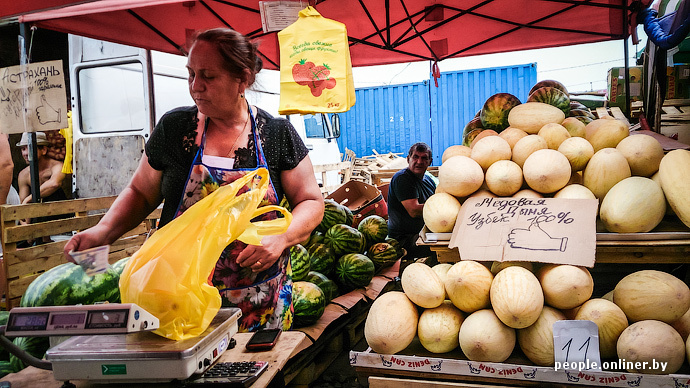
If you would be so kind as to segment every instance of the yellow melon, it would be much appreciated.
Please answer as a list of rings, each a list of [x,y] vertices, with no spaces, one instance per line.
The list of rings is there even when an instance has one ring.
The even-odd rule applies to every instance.
[[[409,299],[415,304],[421,307],[428,308],[433,308],[439,306],[445,298],[445,291],[443,283],[439,277],[427,264],[416,262],[405,267],[401,276],[401,283],[403,290]]]
[[[514,162],[510,160],[499,160],[492,164],[487,170],[485,174],[485,181],[490,191],[499,196],[510,196],[519,191],[523,183],[523,176],[522,169]]]
[[[619,281],[614,290],[613,300],[624,312],[631,322],[651,319],[671,323],[682,317],[690,307],[690,290],[684,282],[671,274],[655,270],[641,270],[628,275]]]
[[[533,272],[533,265],[531,262],[523,261],[493,261],[490,270],[494,276],[503,269],[512,266],[520,266]]]
[[[498,135],[508,142],[512,149],[517,142],[519,140],[524,137],[528,135],[526,132],[518,128],[508,127]]]
[[[497,198],[496,194],[493,193],[487,189],[481,188],[468,196],[467,198],[484,197]]]
[[[548,306],[544,306],[536,322],[528,327],[517,330],[517,337],[519,346],[528,359],[537,365],[542,366],[553,366],[555,362],[554,355],[553,332],[553,324],[557,321],[566,319],[566,316],[558,310]]]
[[[533,190],[542,193],[552,193],[557,191],[566,186],[571,176],[571,168],[568,159],[558,151],[550,149],[542,149],[534,152],[528,157],[523,166],[523,173],[525,181]]]
[[[423,347],[433,353],[444,353],[449,352],[459,346],[459,331],[464,318],[462,312],[458,309],[449,301],[444,301],[440,306],[430,309],[425,309],[419,317],[418,326],[418,337]]]
[[[386,354],[394,354],[403,350],[413,341],[417,332],[418,320],[417,308],[402,291],[389,291],[376,298],[372,304],[366,318],[364,330],[364,335],[368,345],[377,353]]]
[[[456,221],[459,212],[461,208],[460,202],[452,195],[445,193],[435,193],[426,200],[423,206],[423,219],[425,224],[430,231],[436,233],[447,233],[452,231]]]
[[[443,191],[456,197],[465,197],[480,188],[484,180],[484,173],[481,166],[474,160],[469,157],[463,156],[453,156],[444,162],[439,168],[439,173],[438,177],[440,186],[442,186]]]
[[[496,274],[490,288],[490,296],[491,304],[496,314],[503,323],[510,327],[518,329],[527,327],[534,323],[538,318],[544,305],[544,296],[539,281],[531,271],[519,266],[512,266],[503,269]]]
[[[510,160],[512,152],[511,153],[511,148],[507,141],[499,136],[488,136],[477,141],[471,151],[471,158],[478,162],[484,171],[485,171],[495,162],[499,160]]]
[[[498,136],[498,134],[496,131],[489,129],[483,129],[477,136],[473,138],[472,142],[470,144],[470,148],[473,148],[477,142],[483,138],[491,136]]]
[[[555,194],[554,193],[554,198],[580,199],[597,199],[594,195],[589,189],[582,185],[578,184],[569,184]]]
[[[512,108],[509,113],[508,120],[510,126],[518,128],[530,134],[536,134],[545,124],[552,123],[561,124],[565,118],[565,113],[555,106],[539,102],[526,102]]]
[[[685,357],[686,347],[679,333],[666,323],[653,320],[644,320],[633,324],[626,328],[620,336],[617,343],[617,357],[625,360],[627,369],[630,373],[659,374],[672,374],[677,372],[683,364]]]
[[[453,145],[445,149],[442,155],[442,163],[448,159],[453,156],[457,156],[459,155],[469,157],[471,152],[470,147],[463,145]]]
[[[624,156],[628,162],[633,176],[638,176],[649,177],[658,171],[661,160],[664,155],[664,151],[658,140],[651,136],[643,134],[636,134],[627,137],[620,141],[616,147]]]
[[[565,155],[570,163],[572,171],[580,171],[584,169],[594,153],[594,150],[591,144],[585,139],[581,137],[571,137],[563,141],[558,148],[558,151]]]
[[[675,214],[666,197],[666,196],[665,192],[664,195],[666,203],[666,213],[664,213],[668,216],[675,216]],[[660,174],[658,172],[654,174],[649,178],[651,179],[657,183],[657,184],[661,187],[663,192],[663,188],[661,182]]]
[[[537,276],[543,290],[545,303],[553,307],[560,309],[569,309],[580,305],[589,299],[592,295],[594,283],[591,274],[586,268],[577,266],[569,265],[545,264],[537,272]]]
[[[685,342],[690,335],[690,309],[680,318],[672,322],[671,325],[674,329],[676,329]]]
[[[546,124],[539,130],[538,135],[542,137],[546,140],[548,148],[551,149],[557,150],[563,141],[571,137],[571,136],[567,129],[563,126],[559,124],[553,123]]]
[[[464,260],[454,264],[447,272],[444,284],[449,298],[456,307],[465,312],[473,312],[489,306],[490,300],[490,292],[493,276],[490,270],[485,266],[475,261]]]
[[[512,155],[511,160],[518,164],[522,168],[526,159],[534,152],[541,149],[546,149],[548,148],[546,140],[540,136],[533,134],[524,137],[517,141],[512,150]]]
[[[608,231],[619,233],[635,233],[648,232],[655,228],[663,219],[666,209],[666,201],[661,187],[651,179],[637,176],[633,176],[622,180],[614,185],[607,193],[601,203],[599,214],[602,222]]]
[[[543,198],[543,195],[531,189],[522,189],[513,195],[514,198]]]
[[[583,183],[598,199],[603,200],[606,194],[614,185],[622,180],[631,176],[630,168],[627,161],[620,151],[614,148],[605,148],[598,151],[593,155],[584,171],[583,178]]]
[[[590,320],[597,324],[598,330],[600,354],[602,358],[612,358],[616,356],[616,346],[618,339],[621,334],[628,326],[628,321],[624,312],[614,303],[608,300],[600,298],[596,298],[586,301],[578,310],[574,319],[579,320]]]
[[[510,356],[515,346],[516,338],[515,330],[502,323],[491,309],[483,309],[470,314],[464,321],[459,330],[459,344],[463,353],[469,360],[487,362],[503,362]]]
[[[619,120],[605,120],[591,132],[586,126],[585,138],[592,144],[595,152],[605,148],[609,148],[616,147],[620,141],[629,135],[629,128],[626,124]]]
[[[677,149],[669,152],[663,157],[659,167],[659,177],[661,181],[661,185],[667,200],[674,212],[685,225],[690,227],[690,194],[690,167],[690,151]]]
[[[572,137],[580,137],[585,138],[585,124],[579,120],[575,117],[567,117],[561,124],[566,128]]]
[[[441,281],[444,285],[444,292],[445,290],[445,282],[447,275],[448,270],[452,267],[452,263],[440,263],[433,266],[432,265],[432,270],[436,273],[441,280]],[[448,296],[446,292],[444,299],[448,299]]]

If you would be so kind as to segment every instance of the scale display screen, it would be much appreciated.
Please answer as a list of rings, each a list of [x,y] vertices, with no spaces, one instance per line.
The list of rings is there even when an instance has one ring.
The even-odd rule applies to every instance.
[[[85,313],[78,313],[76,314],[56,314],[51,316],[50,324],[53,326],[60,325],[83,325],[85,318]]]
[[[45,330],[48,323],[49,313],[45,312],[43,313],[29,313],[12,315],[12,318],[8,325],[8,329],[18,331]]]
[[[86,328],[126,328],[129,310],[111,310],[109,311],[99,311],[89,312],[87,321]]]

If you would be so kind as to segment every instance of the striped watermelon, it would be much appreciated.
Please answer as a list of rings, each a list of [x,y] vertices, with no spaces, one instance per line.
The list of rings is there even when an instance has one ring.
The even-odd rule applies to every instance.
[[[480,117],[475,117],[466,124],[463,131],[462,140],[462,144],[469,147],[472,141],[484,128],[482,125]]]
[[[79,265],[72,263],[64,263],[45,272],[33,280],[25,292],[20,303],[20,307],[52,306],[84,304],[93,304],[98,302],[120,303],[119,280],[120,274],[111,268],[102,273],[91,277],[87,275]]]
[[[357,228],[358,230],[365,238],[367,248],[374,244],[384,241],[388,233],[387,221],[383,217],[376,215],[370,215],[361,220]]]
[[[301,244],[306,248],[308,248],[313,245],[317,243],[323,243],[324,235],[324,234],[320,232],[314,231],[311,235],[306,244]]]
[[[342,224],[336,224],[326,231],[324,238],[324,243],[333,249],[336,256],[341,256],[350,253],[363,253],[365,249],[365,238],[358,230],[350,226]]]
[[[313,324],[323,315],[327,302],[323,291],[318,286],[313,283],[305,281],[297,281],[293,283],[293,296],[294,318],[294,323],[295,327],[301,327]]]
[[[391,237],[386,237],[385,242],[389,244],[394,247],[397,253],[399,259],[403,254],[402,248],[398,240],[395,239]]]
[[[131,257],[130,255],[130,257],[126,257],[117,261],[117,262],[111,265],[111,268],[116,271],[119,275],[121,275],[126,265],[129,261]]]
[[[8,374],[16,372],[10,361],[6,360],[1,360],[0,363],[0,379]]]
[[[310,271],[305,280],[306,281],[313,283],[319,287],[323,291],[326,298],[326,302],[328,303],[334,298],[338,295],[339,291],[336,283],[325,275],[319,272],[315,271]]]
[[[328,276],[328,275],[332,274],[335,268],[336,258],[334,251],[328,246],[322,243],[317,243],[307,248],[311,263],[310,267],[312,271],[316,271]]]
[[[570,112],[570,99],[568,94],[557,88],[545,86],[535,90],[528,96],[527,102],[542,102],[556,107],[563,111],[566,117],[568,117]]]
[[[585,125],[590,123],[591,122],[597,118],[587,109],[571,109],[569,115],[569,117],[574,117],[585,124]]]
[[[314,229],[318,232],[324,233],[333,226],[337,224],[348,224],[348,220],[350,220],[350,226],[352,222],[348,215],[348,211],[351,216],[351,211],[346,207],[331,199],[326,199],[324,202],[324,214],[321,223]]]
[[[351,289],[368,286],[375,274],[375,267],[373,262],[365,255],[356,253],[351,253],[343,256],[339,259],[336,265],[336,281],[346,289]]]
[[[29,354],[41,360],[50,346],[50,342],[48,337],[15,337],[12,341],[12,343]],[[13,354],[10,354],[9,361],[11,368],[16,372],[18,372],[29,366],[23,361]]]
[[[290,257],[292,272],[292,277],[293,281],[297,281],[302,280],[306,277],[310,270],[311,264],[310,257],[308,251],[300,243],[290,247]]]
[[[508,119],[508,115],[511,109],[521,103],[519,99],[510,93],[497,93],[488,98],[485,102],[480,113],[480,117],[483,128],[488,129],[492,129],[499,133],[509,126]]]
[[[537,82],[530,90],[528,94],[529,95],[530,95],[536,90],[542,87],[553,87],[558,89],[562,91],[567,95],[569,95],[569,93],[566,87],[561,82],[554,80],[544,80]]]
[[[394,264],[398,259],[398,254],[396,248],[385,242],[377,243],[371,246],[368,251],[366,256],[369,257],[374,264],[377,271],[382,268],[388,267]]]

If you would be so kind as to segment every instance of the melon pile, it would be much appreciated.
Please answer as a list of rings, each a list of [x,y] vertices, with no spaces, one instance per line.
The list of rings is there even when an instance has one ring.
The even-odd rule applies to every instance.
[[[328,198],[325,202],[324,215],[321,222],[306,241],[291,247],[290,252],[293,286],[294,323],[297,328],[313,324],[323,315],[326,306],[332,299],[353,289],[367,286],[378,271],[394,264],[403,254],[398,242],[388,236],[387,221],[381,216],[371,215],[364,218],[355,225],[352,212],[346,207]]]
[[[451,146],[444,151],[439,169],[439,182],[436,192],[424,205],[424,221],[431,232],[451,232],[457,213],[465,199],[476,196],[507,197],[546,197],[599,200],[599,216],[607,231],[619,233],[636,233],[652,231],[668,213],[674,213],[690,227],[690,197],[686,195],[690,189],[690,151],[676,150],[665,155],[662,146],[654,137],[643,134],[631,134],[626,123],[609,117],[597,119],[587,115],[567,98],[565,87],[555,81],[543,81],[535,85],[528,101],[524,103],[505,93],[500,93],[489,98],[480,112],[466,127],[462,145]]]
[[[423,263],[413,263],[406,267],[401,276],[402,291],[393,291],[380,295],[372,305],[365,323],[365,338],[373,351],[383,354],[393,354],[403,351],[417,338],[423,347],[433,353],[461,352],[468,360],[487,362],[503,362],[518,350],[537,366],[554,366],[553,322],[569,319],[594,321],[598,327],[602,362],[620,358],[634,363],[648,361],[646,369],[628,370],[633,373],[668,374],[677,372],[690,354],[690,289],[684,282],[670,274],[654,270],[638,271],[623,278],[611,293],[601,298],[591,298],[594,286],[592,277],[586,268],[567,265],[542,264],[525,262],[489,263],[462,261],[453,264],[443,263],[430,267]],[[652,360],[666,363],[666,370],[652,369]]]

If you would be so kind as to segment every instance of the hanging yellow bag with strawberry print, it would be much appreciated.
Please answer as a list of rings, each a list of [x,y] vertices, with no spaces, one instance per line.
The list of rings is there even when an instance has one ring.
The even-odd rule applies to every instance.
[[[299,12],[298,20],[278,33],[280,49],[280,99],[279,114],[288,114],[338,113],[348,111],[355,104],[355,93],[346,26],[342,23],[322,17],[315,8],[309,6]]]

